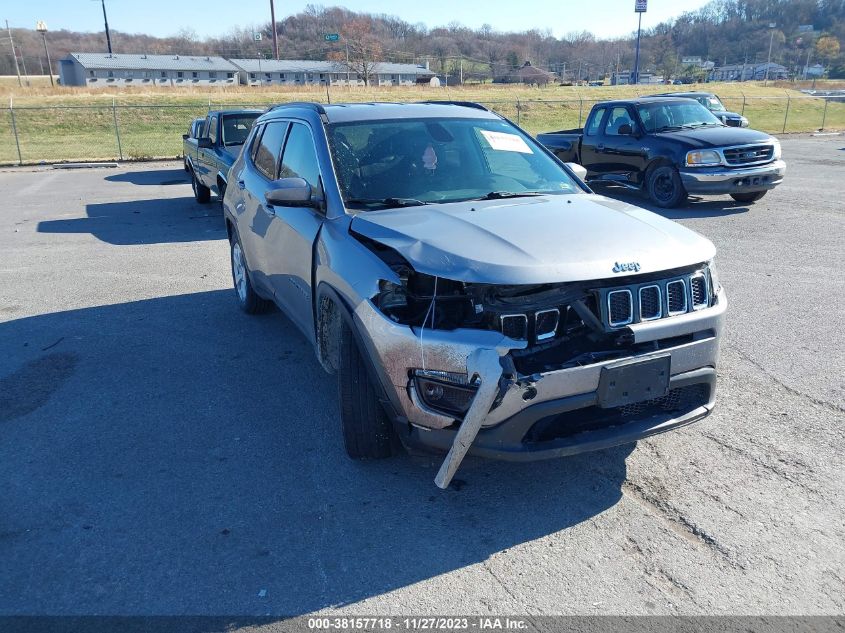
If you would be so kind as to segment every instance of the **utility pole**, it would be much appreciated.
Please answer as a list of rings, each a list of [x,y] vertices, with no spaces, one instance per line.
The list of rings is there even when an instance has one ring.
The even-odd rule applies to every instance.
[[[462,86],[464,82],[463,75],[463,60],[461,56],[460,61],[460,83]]]
[[[41,33],[43,41],[45,53],[47,59],[48,69],[48,73],[50,77],[51,86],[54,86],[54,82],[53,78],[52,67],[49,51],[46,38],[47,28],[46,24],[42,21],[38,21],[36,25],[36,30]]]
[[[14,61],[16,73],[19,85],[22,87],[22,83],[20,71],[18,63],[16,51],[13,40],[11,31],[9,25],[8,20],[6,20],[6,26],[10,41],[12,49],[12,53]]]
[[[106,33],[108,52],[111,57],[112,54],[112,46],[110,37],[110,33],[107,19],[107,15],[105,5],[105,0],[101,0],[102,7],[104,19],[105,33]]]
[[[771,32],[770,39],[770,46],[769,48],[767,66],[765,76],[764,86],[767,86],[769,77],[770,66],[774,32],[776,25],[775,23],[770,23],[769,26]]]
[[[279,61],[278,41],[276,27],[276,23],[274,5],[274,0],[270,0],[271,18],[272,37],[273,41],[274,59]]]

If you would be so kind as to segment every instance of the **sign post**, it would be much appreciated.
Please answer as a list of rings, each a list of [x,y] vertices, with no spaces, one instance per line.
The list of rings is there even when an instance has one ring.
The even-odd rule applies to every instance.
[[[635,67],[631,77],[631,83],[635,84],[639,84],[639,56],[640,50],[641,28],[642,14],[647,11],[647,0],[635,0],[635,11],[638,15],[638,26],[635,59]]]

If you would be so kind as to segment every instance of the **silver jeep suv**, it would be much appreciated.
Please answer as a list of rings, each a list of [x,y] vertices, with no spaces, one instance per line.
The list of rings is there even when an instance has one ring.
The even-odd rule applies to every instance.
[[[289,104],[272,108],[259,118],[231,170],[224,203],[236,297],[243,310],[254,314],[276,303],[312,343],[322,367],[338,376],[342,434],[349,456],[361,459],[386,457],[398,443],[448,452],[435,482],[446,487],[466,453],[511,460],[543,459],[627,443],[704,418],[713,409],[719,338],[727,301],[713,268],[714,246],[700,235],[648,211],[593,194],[576,175],[576,167],[563,164],[518,127],[475,103],[431,103],[411,104]]]

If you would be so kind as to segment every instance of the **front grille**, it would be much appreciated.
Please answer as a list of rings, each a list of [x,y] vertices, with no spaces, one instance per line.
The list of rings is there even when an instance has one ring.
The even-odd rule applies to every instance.
[[[732,148],[723,150],[723,154],[728,165],[744,165],[767,162],[771,160],[774,154],[774,147],[771,145],[760,145],[754,146]]]
[[[656,285],[650,285],[639,288],[640,316],[640,320],[644,321],[658,319],[662,314],[662,299],[660,287]]]
[[[708,303],[707,282],[704,274],[698,274],[690,277],[690,290],[693,310],[698,310],[707,307]]]
[[[633,322],[633,304],[631,291],[627,289],[609,291],[607,296],[608,314],[609,321],[611,326],[616,327]]]
[[[628,324],[646,322],[676,316],[710,307],[714,301],[709,284],[706,267],[662,280],[651,279],[645,283],[633,284],[622,287],[595,289],[595,295],[600,301],[602,312],[599,316],[607,328],[621,328]]]
[[[579,433],[600,430],[659,415],[668,419],[680,417],[708,403],[710,395],[710,386],[705,382],[672,389],[664,396],[638,403],[630,404],[615,408],[604,409],[594,406],[578,409],[542,419],[533,425],[523,440],[530,442],[541,442],[570,437]]]
[[[538,341],[546,340],[554,337],[558,325],[560,313],[558,309],[554,308],[540,311],[535,314],[535,333]]]
[[[668,314],[672,316],[683,313],[687,311],[687,307],[686,286],[683,280],[676,280],[667,284],[667,302]]]
[[[501,315],[501,330],[504,335],[517,340],[527,340],[527,326],[528,322],[527,315],[523,314],[517,314],[513,315]]]

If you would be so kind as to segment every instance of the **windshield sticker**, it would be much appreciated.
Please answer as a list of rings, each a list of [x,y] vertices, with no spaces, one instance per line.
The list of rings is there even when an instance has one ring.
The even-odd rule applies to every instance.
[[[494,151],[495,150],[533,154],[532,150],[521,136],[514,134],[484,130],[479,130]]]
[[[432,145],[428,144],[422,156],[423,165],[425,169],[433,171],[437,168],[437,157]]]

